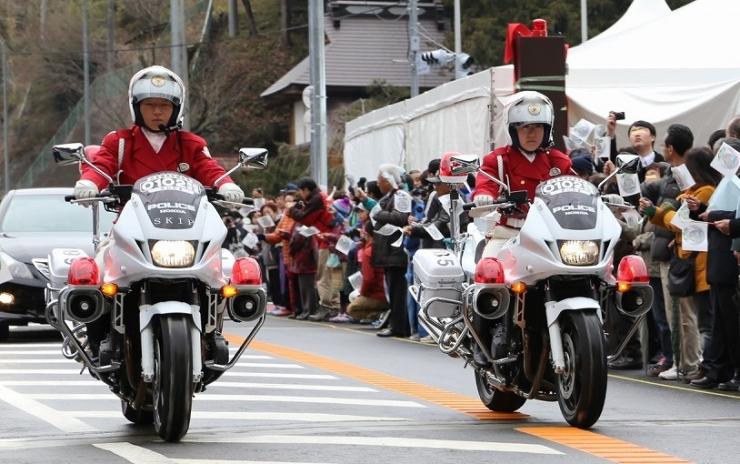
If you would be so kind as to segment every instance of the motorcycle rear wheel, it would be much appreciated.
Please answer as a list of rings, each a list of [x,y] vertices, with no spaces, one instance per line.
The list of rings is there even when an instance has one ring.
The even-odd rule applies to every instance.
[[[151,425],[154,420],[154,415],[153,411],[148,410],[136,409],[130,405],[127,401],[121,400],[121,407],[124,417],[134,424],[139,425]]]
[[[159,332],[155,337],[154,349],[155,359],[155,378],[153,387],[154,419],[155,430],[162,439],[169,442],[177,442],[185,435],[189,427],[192,404],[192,358],[189,316],[181,314],[160,315],[159,322]]]
[[[564,312],[560,320],[565,362],[565,371],[558,376],[558,402],[563,416],[570,425],[581,428],[589,428],[598,420],[602,412],[605,400],[607,381],[607,367],[604,349],[604,339],[600,322],[596,314],[577,311]]]
[[[514,412],[523,406],[527,400],[513,393],[502,391],[490,386],[481,370],[477,370],[474,372],[477,390],[481,401],[488,409],[497,412]]]

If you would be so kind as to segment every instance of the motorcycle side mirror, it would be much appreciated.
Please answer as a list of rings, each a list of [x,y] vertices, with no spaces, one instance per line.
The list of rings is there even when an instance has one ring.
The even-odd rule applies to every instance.
[[[61,144],[53,146],[52,151],[53,157],[56,164],[62,166],[76,164],[85,160],[84,147],[83,143],[69,143],[67,144]]]
[[[506,196],[507,200],[518,205],[527,203],[528,197],[528,190],[520,190],[516,191],[508,192]]]
[[[617,172],[621,174],[637,174],[640,166],[640,157],[637,155],[628,154],[624,153],[617,154],[616,160]]]
[[[239,151],[239,164],[248,168],[263,169],[267,168],[268,152],[265,148],[241,148]]]

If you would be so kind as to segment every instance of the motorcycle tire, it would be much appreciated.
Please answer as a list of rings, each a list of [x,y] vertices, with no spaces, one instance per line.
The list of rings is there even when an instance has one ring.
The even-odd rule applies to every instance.
[[[154,420],[154,415],[153,411],[144,410],[140,409],[136,409],[127,402],[121,399],[121,407],[124,417],[134,424],[139,425],[151,425]]]
[[[604,348],[604,338],[598,316],[594,313],[587,313],[579,311],[564,312],[560,320],[561,332],[565,362],[565,371],[558,376],[558,402],[563,416],[570,425],[581,428],[589,428],[598,420],[602,412],[605,400],[607,383],[607,366]]]
[[[486,380],[481,370],[474,371],[476,385],[480,400],[488,409],[497,412],[514,412],[523,406],[527,400],[511,392],[502,391],[490,386]]]
[[[192,404],[193,385],[192,380],[192,360],[190,322],[190,317],[182,314],[170,314],[159,316],[159,331],[155,337],[154,349],[155,359],[155,376],[153,388],[154,418],[155,431],[164,440],[168,442],[177,442],[185,435],[189,427]]]

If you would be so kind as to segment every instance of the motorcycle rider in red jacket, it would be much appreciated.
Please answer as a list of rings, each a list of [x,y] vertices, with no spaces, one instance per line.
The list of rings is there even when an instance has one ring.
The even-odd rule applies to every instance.
[[[161,66],[151,66],[137,72],[131,79],[129,87],[129,105],[134,125],[130,128],[117,130],[106,135],[100,148],[90,161],[112,178],[117,178],[121,184],[132,184],[144,176],[163,171],[177,171],[196,179],[208,188],[226,171],[210,155],[204,139],[192,133],[181,130],[186,90],[180,77],[170,70]],[[81,179],[75,183],[74,194],[77,199],[94,197],[108,184],[108,180],[83,163]],[[227,201],[242,202],[245,193],[228,176],[218,184],[218,191]]]

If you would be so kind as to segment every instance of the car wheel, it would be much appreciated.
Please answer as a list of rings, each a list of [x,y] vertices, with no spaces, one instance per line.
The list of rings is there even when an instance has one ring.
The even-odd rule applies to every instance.
[[[0,322],[0,342],[4,342],[8,340],[9,336],[9,324],[6,322]]]

